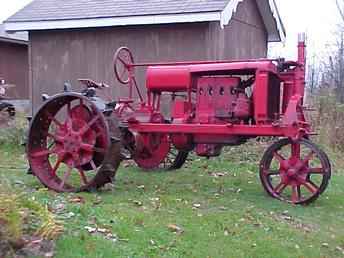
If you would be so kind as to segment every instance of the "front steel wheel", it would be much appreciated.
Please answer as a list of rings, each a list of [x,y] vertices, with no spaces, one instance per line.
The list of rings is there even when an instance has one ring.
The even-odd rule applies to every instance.
[[[265,191],[274,198],[294,204],[308,204],[314,201],[324,192],[328,185],[331,175],[331,165],[327,156],[322,150],[309,140],[303,139],[295,141],[286,138],[280,140],[269,147],[265,153],[260,163],[260,178]]]

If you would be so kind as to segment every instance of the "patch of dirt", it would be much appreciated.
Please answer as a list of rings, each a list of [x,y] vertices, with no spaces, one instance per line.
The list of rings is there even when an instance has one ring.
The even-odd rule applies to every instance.
[[[13,241],[6,240],[5,238],[0,235],[0,257],[9,257],[18,258],[35,257],[39,258],[48,257],[53,257],[54,253],[55,245],[53,241],[31,236],[24,236],[20,239]]]

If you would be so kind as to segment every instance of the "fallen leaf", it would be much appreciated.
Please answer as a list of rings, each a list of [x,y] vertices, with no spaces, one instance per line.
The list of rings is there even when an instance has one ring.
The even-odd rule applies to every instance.
[[[109,232],[109,230],[103,228],[99,228],[98,227],[97,232],[104,233]]]
[[[221,177],[228,175],[228,173],[226,172],[212,172],[208,173],[209,175],[216,178]]]
[[[323,247],[327,247],[325,248],[329,247],[329,244],[325,242],[324,243],[323,242],[321,246]]]
[[[98,230],[97,229],[92,227],[87,226],[83,227],[90,233],[94,233]]]
[[[197,209],[201,207],[201,204],[197,203],[195,203],[194,205],[193,203],[193,208],[196,208]]]
[[[69,202],[74,203],[85,203],[85,199],[84,198],[80,196],[75,196],[77,197],[74,197],[70,199],[69,198]]]
[[[170,224],[167,226],[170,231],[175,233],[180,234],[184,232],[184,230],[179,226],[174,224]]]

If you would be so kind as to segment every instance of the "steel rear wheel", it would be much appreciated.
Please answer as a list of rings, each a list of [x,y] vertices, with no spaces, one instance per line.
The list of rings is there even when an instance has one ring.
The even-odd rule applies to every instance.
[[[290,139],[282,139],[269,147],[262,158],[260,165],[260,178],[265,191],[274,198],[294,204],[308,204],[314,201],[324,192],[328,185],[331,175],[331,165],[326,154],[313,143],[305,139],[294,141]]]
[[[112,143],[107,120],[91,101],[79,94],[68,93],[58,95],[47,101],[38,112],[33,119],[31,123],[27,148],[27,154],[32,171],[40,180],[47,187],[58,192],[75,192],[83,190],[88,190],[99,187],[112,180],[105,175],[109,170],[113,170],[113,176],[118,167],[120,160],[112,160],[111,166],[103,162],[108,158],[110,148],[114,153],[110,154],[119,157],[120,155],[120,145],[115,149],[113,145],[119,143]],[[106,172],[102,168],[107,165]]]

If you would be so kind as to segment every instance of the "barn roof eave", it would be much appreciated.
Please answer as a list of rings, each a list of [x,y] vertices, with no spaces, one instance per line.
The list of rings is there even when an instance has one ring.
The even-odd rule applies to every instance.
[[[110,17],[88,18],[61,20],[21,21],[5,21],[6,30],[11,32],[18,31],[47,30],[100,27],[124,26],[135,25],[168,24],[173,23],[182,23],[203,22],[218,21],[223,29],[224,25],[228,25],[239,4],[242,0],[231,0],[222,11],[201,12],[193,13],[171,14],[144,15],[120,17]],[[285,30],[278,11],[276,4],[274,0],[256,0],[260,12],[268,35],[268,42],[277,42],[285,40]]]
[[[9,43],[21,45],[27,45],[29,44],[28,41],[22,40],[11,39],[11,38],[0,37],[0,42],[4,42]]]
[[[55,20],[27,21],[5,21],[6,31],[12,32],[21,31],[44,30],[61,29],[83,28],[100,27],[122,26],[137,25],[166,24],[173,23],[185,23],[200,22],[219,21],[221,16],[221,12],[201,12],[199,13],[176,14],[156,15],[142,15],[138,16],[116,17],[85,18],[81,19]]]

